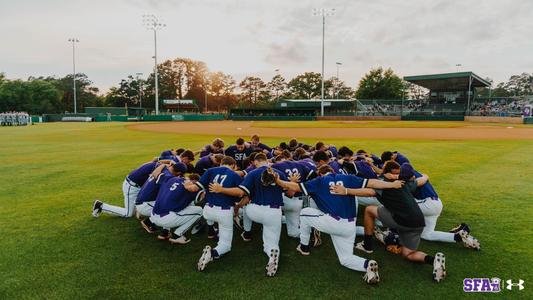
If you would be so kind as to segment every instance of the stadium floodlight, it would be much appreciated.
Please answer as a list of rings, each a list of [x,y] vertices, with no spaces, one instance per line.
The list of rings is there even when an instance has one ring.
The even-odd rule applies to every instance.
[[[142,82],[140,78],[143,74],[144,73],[138,72],[137,71],[136,76],[137,82],[139,86],[139,108],[142,109]]]
[[[160,22],[156,16],[152,14],[144,14],[143,17],[143,23],[147,30],[152,30],[154,34],[154,64],[155,86],[155,105],[156,115],[160,114],[159,113],[159,107],[158,86],[158,79],[157,56],[157,31],[162,29],[162,28],[166,27],[166,24]]]
[[[322,34],[322,58],[321,89],[321,116],[324,116],[324,54],[325,46],[324,48],[325,32],[325,24],[326,16],[331,17],[329,16],[334,16],[336,11],[335,8],[324,8],[316,9],[317,8],[313,9],[313,16],[321,16],[322,18],[322,23],[323,27]]]
[[[455,65],[457,69],[457,71],[458,73],[461,66],[462,68],[462,64],[457,64]]]
[[[76,83],[76,77],[75,50],[75,44],[80,42],[79,41],[77,38],[69,38],[68,41],[72,43],[73,59],[73,92],[74,110],[74,114],[77,114],[77,102]]]

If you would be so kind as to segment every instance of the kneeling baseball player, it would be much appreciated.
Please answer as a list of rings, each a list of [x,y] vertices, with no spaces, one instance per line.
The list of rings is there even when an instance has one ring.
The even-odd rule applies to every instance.
[[[265,153],[258,153],[253,160],[257,168],[252,171],[245,176],[243,181],[237,188],[227,188],[217,183],[210,183],[210,192],[223,193],[230,196],[241,198],[246,195],[250,197],[250,203],[244,207],[244,231],[242,236],[245,241],[251,240],[251,233],[252,221],[263,225],[263,249],[265,253],[269,258],[266,268],[266,275],[270,277],[274,276],[277,272],[279,261],[279,243],[282,224],[281,220],[282,216],[281,207],[283,204],[282,189],[274,183],[276,173],[281,179],[286,179],[285,174],[278,170],[269,168],[267,159]]]
[[[97,218],[102,212],[123,217],[129,217],[133,216],[135,208],[135,202],[141,188],[148,179],[150,175],[158,165],[158,160],[157,158],[152,161],[146,163],[129,173],[126,177],[123,183],[122,188],[124,199],[124,207],[115,206],[103,202],[99,200],[94,201],[92,209],[92,215]]]
[[[218,223],[218,242],[216,247],[212,248],[208,244],[203,250],[203,252],[197,264],[198,271],[203,271],[208,263],[227,253],[231,250],[233,235],[233,216],[235,203],[239,201],[239,198],[220,193],[215,193],[210,191],[206,191],[211,183],[216,183],[225,188],[233,188],[238,187],[242,180],[241,176],[234,171],[237,169],[236,162],[232,157],[227,156],[222,159],[220,167],[210,168],[205,172],[195,186],[188,189],[191,191],[196,191],[200,189],[206,192],[205,198],[206,202],[203,211],[203,216],[209,224]]]
[[[445,262],[445,257],[443,253],[438,252],[433,256],[417,250],[425,224],[423,215],[413,195],[418,187],[422,185],[427,181],[427,177],[415,179],[413,166],[405,162],[401,167],[399,177],[400,180],[405,181],[405,185],[400,189],[376,190],[375,193],[383,206],[368,206],[365,210],[364,224],[365,230],[364,241],[357,244],[356,248],[367,253],[373,253],[373,238],[375,227],[375,220],[378,219],[386,226],[397,230],[401,246],[401,256],[410,261],[429,264],[433,266],[433,280],[440,282],[446,277]],[[356,190],[343,187],[334,187],[335,192],[351,195],[355,194]]]
[[[400,188],[402,183],[399,181],[388,183],[373,179],[368,180],[353,175],[335,174],[331,166],[323,165],[317,169],[318,177],[306,182],[298,183],[285,181],[278,178],[275,182],[283,188],[310,195],[314,200],[318,209],[309,207],[302,209],[300,216],[300,243],[296,250],[305,257],[311,253],[309,245],[311,228],[330,234],[333,243],[341,265],[356,271],[365,272],[363,279],[370,284],[379,283],[378,265],[376,261],[362,258],[353,254],[353,244],[356,234],[357,201],[354,196],[368,196],[373,192],[372,188]],[[341,193],[330,190],[336,186],[347,187],[352,192],[350,197],[345,191]]]
[[[148,233],[153,233],[157,230],[157,226],[164,228],[158,238],[162,240],[168,239],[170,243],[177,244],[186,244],[191,241],[183,235],[199,220],[202,215],[202,208],[194,205],[195,199],[200,196],[200,192],[189,192],[185,187],[194,185],[194,181],[199,179],[191,174],[190,179],[171,175],[164,174],[159,176],[156,182],[160,187],[152,212],[152,216],[140,222],[141,224]],[[187,167],[182,163],[178,163],[173,166],[179,169],[179,172],[186,173]],[[176,228],[174,232],[170,234],[170,228]]]

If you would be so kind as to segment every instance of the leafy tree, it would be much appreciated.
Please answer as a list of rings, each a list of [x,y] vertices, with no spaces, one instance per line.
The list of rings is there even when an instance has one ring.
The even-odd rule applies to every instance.
[[[525,72],[519,75],[512,75],[509,79],[503,86],[511,95],[516,96],[533,95],[533,73],[529,74]]]
[[[241,89],[241,100],[249,105],[253,105],[268,101],[269,97],[269,94],[265,84],[261,78],[251,76],[247,76],[240,82],[239,86]]]
[[[76,73],[77,112],[83,112],[85,107],[92,106],[104,106],[104,98],[98,95],[99,91],[97,87],[92,86],[92,81],[88,79],[87,75],[82,73]],[[74,112],[73,105],[74,105],[73,96],[73,79],[72,74],[70,74],[60,78],[52,77],[37,77],[39,78],[30,77],[29,80],[43,80],[51,83],[61,92],[62,98],[61,100],[62,104],[62,111]]]
[[[106,96],[106,104],[111,105],[109,106],[124,107],[126,104],[130,107],[136,106],[137,108],[140,104],[139,92],[141,84],[141,80],[138,80],[131,75],[129,75],[126,79],[122,79],[118,87],[112,87]],[[153,101],[143,101],[143,107],[153,107],[154,105]],[[143,100],[146,92],[142,91]],[[143,87],[144,90],[144,84]]]
[[[288,91],[288,87],[284,77],[282,77],[279,73],[272,78],[270,82],[267,83],[267,90],[268,88],[270,94],[274,96],[276,101]]]
[[[52,83],[41,79],[33,79],[28,81],[16,80],[4,80],[0,86],[0,111],[25,111],[31,114],[54,113],[62,112],[61,93]]]
[[[222,72],[212,72],[207,75],[206,89],[207,87],[208,96],[207,96],[209,104],[206,110],[228,110],[234,103],[236,99],[234,95],[234,91],[236,86],[235,80],[229,75]]]
[[[404,86],[401,78],[395,74],[391,68],[385,70],[381,67],[371,70],[360,80],[358,89],[355,96],[359,99],[397,99],[402,98],[404,91]]]
[[[504,82],[500,82],[491,92],[491,97],[507,97],[512,96],[512,93],[506,89],[505,84]]]
[[[321,97],[321,74],[313,72],[307,72],[297,76],[288,82],[289,96],[297,99],[315,99]]]
[[[324,85],[325,91],[325,98],[330,99],[349,99],[353,98],[355,93],[353,89],[345,84],[345,82],[340,80],[336,77],[333,77],[325,81]]]

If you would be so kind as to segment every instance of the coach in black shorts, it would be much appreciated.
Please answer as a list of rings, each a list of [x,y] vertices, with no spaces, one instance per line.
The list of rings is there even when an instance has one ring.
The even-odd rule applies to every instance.
[[[375,219],[380,220],[384,226],[396,229],[399,234],[401,246],[401,253],[404,258],[411,261],[425,263],[433,265],[433,279],[438,282],[442,280],[446,275],[445,266],[445,258],[443,254],[439,252],[434,257],[423,252],[417,250],[420,242],[422,232],[425,226],[424,217],[413,195],[418,185],[423,185],[428,179],[427,175],[415,180],[413,167],[409,163],[405,163],[400,167],[395,161],[388,161],[383,170],[400,168],[399,179],[405,182],[404,186],[400,189],[374,190],[379,201],[384,206],[369,206],[365,209],[364,222],[365,232],[364,241],[357,244],[356,248],[368,253],[373,253],[373,239],[375,223]],[[342,187],[335,187],[334,192],[342,194],[352,194],[356,191]]]

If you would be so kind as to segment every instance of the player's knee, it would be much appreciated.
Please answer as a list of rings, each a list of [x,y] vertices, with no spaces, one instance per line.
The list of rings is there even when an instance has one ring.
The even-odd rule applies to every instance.
[[[305,216],[307,214],[311,214],[313,211],[313,209],[309,207],[305,208],[303,208],[300,213],[300,216]]]
[[[348,257],[342,256],[344,257],[339,257],[339,261],[342,266],[347,267],[349,266],[349,263],[350,261]]]
[[[422,231],[421,238],[427,240],[432,240],[433,236],[433,232],[435,231],[424,231],[423,233]]]

